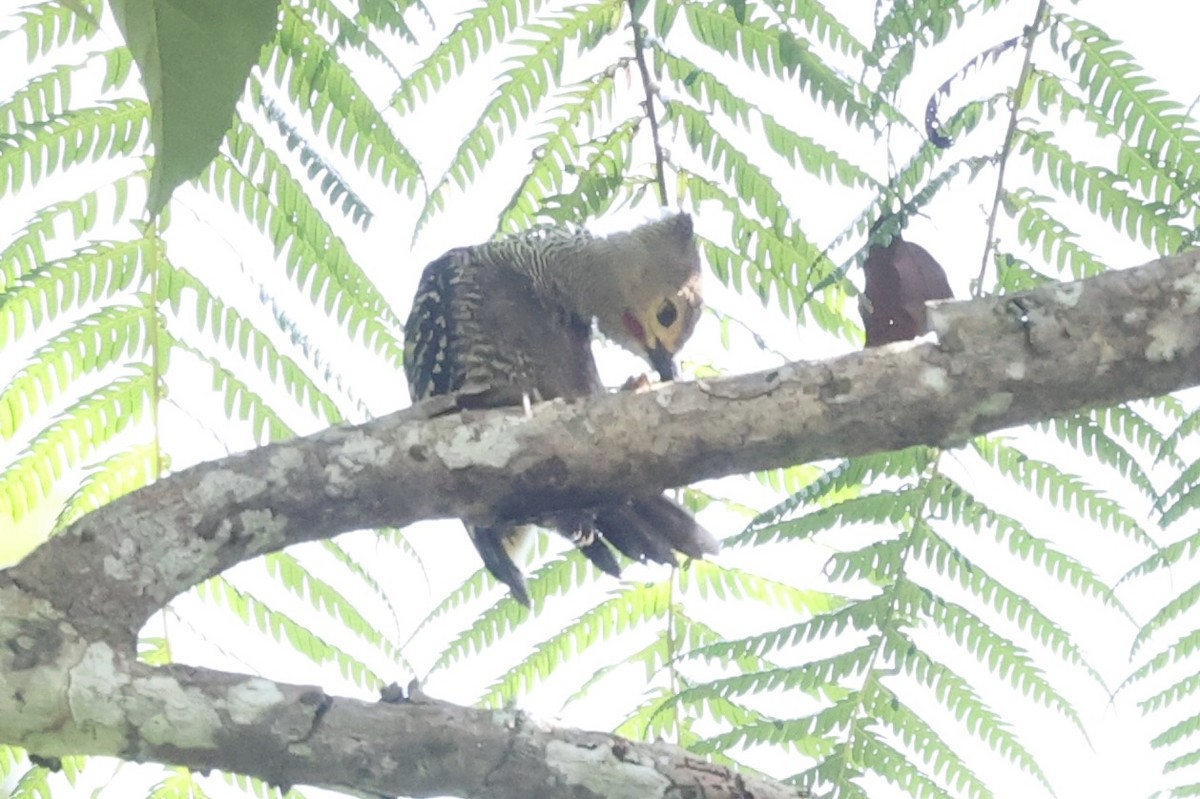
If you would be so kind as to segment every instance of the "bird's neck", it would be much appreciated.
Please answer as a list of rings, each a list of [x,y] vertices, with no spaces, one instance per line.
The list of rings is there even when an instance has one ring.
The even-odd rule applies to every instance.
[[[636,256],[635,248],[631,248],[629,237],[620,235],[604,238],[595,238],[581,234],[571,235],[557,234],[524,242],[533,245],[522,258],[512,262],[531,278],[535,291],[549,304],[588,321],[602,314],[604,309],[618,302],[615,277],[623,264]]]

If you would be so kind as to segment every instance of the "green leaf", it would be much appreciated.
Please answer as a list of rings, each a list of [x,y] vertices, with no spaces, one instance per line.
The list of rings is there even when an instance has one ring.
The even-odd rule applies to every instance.
[[[260,61],[260,50],[274,35],[279,0],[109,0],[112,10],[140,70],[151,106],[151,138],[156,155],[146,208],[153,217],[162,210],[176,187],[200,173],[215,155],[222,138],[232,125],[234,108],[243,91],[251,67]]]

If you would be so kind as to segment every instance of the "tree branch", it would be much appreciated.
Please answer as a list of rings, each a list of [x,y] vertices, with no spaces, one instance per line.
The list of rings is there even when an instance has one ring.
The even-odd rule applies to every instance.
[[[388,793],[517,796],[611,795],[589,782],[575,794],[571,774],[590,781],[591,758],[633,780],[621,750],[637,760],[659,750],[606,737],[542,727],[521,769],[552,768],[555,787],[510,789],[500,778],[505,760],[481,777],[469,748],[445,748],[434,765],[412,766],[426,739],[448,747],[435,729],[438,723],[483,752],[513,744],[518,716],[460,709],[434,711],[328,699],[318,690],[177,667],[155,670],[134,661],[135,633],[149,615],[190,586],[254,555],[349,530],[454,515],[480,520],[597,503],[711,477],[920,444],[951,446],[983,432],[1069,413],[1080,408],[1157,395],[1200,383],[1200,255],[1194,252],[1072,284],[1051,284],[1021,295],[936,305],[928,315],[940,341],[894,346],[734,378],[667,385],[652,392],[537,405],[529,418],[519,408],[422,419],[423,409],[408,410],[356,427],[340,427],[185,470],[91,513],[0,576],[0,741],[47,753],[96,753],[245,772],[282,784],[307,783]],[[709,796],[738,796],[738,779],[725,773]],[[662,749],[664,759],[692,773],[700,768],[679,750]],[[636,771],[657,785],[664,772]]]
[[[365,793],[422,797],[451,795],[471,799],[609,799],[613,797],[702,796],[712,799],[793,799],[802,795],[797,789],[735,773],[671,745],[634,743],[614,735],[561,728],[514,710],[498,711],[468,708],[437,701],[386,703],[332,697],[315,687],[287,685],[256,677],[178,666],[152,668],[99,642],[65,641],[48,626],[25,623],[20,636],[34,644],[22,652],[40,660],[34,669],[8,648],[0,650],[0,668],[5,677],[0,693],[0,741],[18,744],[41,756],[89,754],[182,765],[203,771],[214,768],[255,776],[285,789],[297,783]],[[9,639],[11,618],[0,618],[0,637]]]

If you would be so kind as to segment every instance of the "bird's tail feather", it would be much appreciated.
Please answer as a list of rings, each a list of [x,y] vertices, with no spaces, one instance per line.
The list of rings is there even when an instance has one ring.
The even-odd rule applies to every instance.
[[[511,554],[521,548],[520,540],[529,533],[528,525],[509,525],[479,526],[467,525],[467,531],[486,568],[498,580],[508,586],[514,599],[526,607],[530,606],[530,597],[524,576]]]
[[[631,501],[619,505],[604,507],[596,511],[596,525],[606,540],[618,550],[631,559],[637,561],[652,560],[659,563],[674,564],[676,561],[667,537],[658,530],[636,510]]]
[[[697,523],[694,517],[686,510],[665,496],[660,495],[655,497],[643,499],[635,499],[631,501],[634,510],[641,519],[657,531],[659,535],[665,537],[673,548],[690,557],[699,558],[718,553],[720,549],[720,545],[716,538],[705,528]]]
[[[601,537],[595,536],[590,542],[576,544],[582,554],[602,571],[614,577],[619,577],[621,573],[621,568],[610,547]]]
[[[719,552],[719,542],[685,510],[665,496],[635,499],[585,512],[565,512],[539,520],[573,542],[589,560],[606,573],[619,577],[622,570],[609,545],[636,562],[648,560],[671,565],[676,564],[675,551],[698,558]],[[526,580],[513,557],[530,528],[524,524],[501,524],[492,526],[468,526],[468,532],[486,567],[497,579],[508,586],[514,599],[526,606],[531,605]]]
[[[599,509],[596,514],[596,526],[606,539],[633,561],[649,559],[661,563],[672,564],[676,562],[673,550],[698,558],[719,552],[719,542],[685,510],[665,496],[660,495],[656,497],[634,499],[622,504]]]

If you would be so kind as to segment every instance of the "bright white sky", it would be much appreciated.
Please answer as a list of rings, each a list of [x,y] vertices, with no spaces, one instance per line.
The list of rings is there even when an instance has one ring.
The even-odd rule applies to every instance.
[[[1017,719],[1020,737],[1042,760],[1062,798],[1142,796],[1159,781],[1160,759],[1139,744],[1137,709],[1128,701],[1118,701],[1119,716],[1095,690],[1072,695],[1093,735],[1090,751],[1068,727],[1046,713]],[[410,245],[412,207],[384,192],[363,185],[378,216],[369,233],[355,242],[355,251],[403,316],[422,265],[448,248],[489,237],[495,214],[524,168],[529,145],[517,140],[488,179],[472,189],[469,214],[456,194],[449,207]],[[1064,8],[1127,40],[1127,48],[1160,83],[1185,105],[1200,94],[1200,75],[1191,62],[1200,7],[1180,0],[1146,0],[1136,5],[1112,0],[1093,0]],[[261,639],[210,615],[190,597],[175,604],[186,623],[168,615],[167,626],[178,661],[239,670],[260,670],[274,679],[320,683],[333,691],[364,695],[350,683],[331,684],[329,673],[263,646]],[[909,227],[905,237],[926,246],[946,267],[957,294],[964,297],[979,267],[994,176],[973,183],[970,196],[945,197]],[[1031,18],[1036,0],[1026,0],[954,35],[935,60],[917,64],[912,94],[901,99],[905,112],[918,121],[931,90],[981,48],[1018,33]],[[480,68],[478,81],[463,81],[432,104],[428,117],[439,124],[402,128],[402,137],[435,179],[459,142],[448,130],[465,131],[491,88]],[[788,358],[817,358],[851,347],[794,325],[709,281],[711,304],[740,318]],[[456,525],[419,524],[413,532],[437,584],[433,596],[478,567],[462,558],[468,544]],[[778,355],[758,351],[747,333],[735,337],[731,352],[720,347],[716,322],[710,318],[700,327],[685,357],[735,373],[778,363]],[[391,549],[361,535],[346,544],[412,590],[398,590],[394,600],[405,625],[424,614],[429,599],[419,574]],[[1036,507],[1026,520],[1037,534],[1055,528],[1060,544],[1110,579],[1126,554],[1108,559],[1087,544],[1090,532],[1076,517]],[[1068,628],[1081,630],[1084,648],[1113,685],[1130,670],[1123,649],[1111,646],[1112,635],[1125,639],[1129,631],[1113,631],[1105,620],[1089,626],[1090,606],[1079,604],[1075,617],[1058,615]],[[573,725],[602,728],[616,724],[640,691],[639,676],[631,671],[592,700],[570,708],[563,718]],[[489,662],[445,672],[426,686],[430,693],[453,701],[472,702],[508,661],[502,647]],[[807,229],[821,245],[837,234],[860,205],[857,198],[797,196]],[[880,170],[885,154],[881,144],[850,138],[824,114],[804,115],[801,102],[795,126],[824,142],[836,141],[853,160]],[[175,467],[221,455],[224,449],[168,407],[164,418]],[[397,406],[398,374],[363,380],[373,365],[348,363],[352,355],[336,353],[345,374],[356,376],[355,388],[380,412]],[[544,715],[558,714],[564,699],[595,666],[585,658],[529,697],[522,705]],[[787,562],[756,562],[745,553],[731,553],[727,559],[769,575],[811,571],[815,585],[828,550],[821,544]],[[1103,230],[1079,225],[1087,246],[1117,265],[1145,261],[1150,256]],[[188,192],[173,215],[176,241],[212,241],[193,213],[204,216],[212,209],[196,192]],[[23,48],[0,39],[0,98],[24,80]],[[771,503],[768,492],[735,477],[708,487],[759,508]],[[866,39],[872,3],[848,0],[831,4]],[[138,769],[124,768],[105,796],[142,795],[147,777]],[[606,347],[603,367],[614,384],[642,366]],[[1017,62],[1011,57],[967,86],[993,86],[1013,81]],[[968,459],[950,467],[970,489],[985,495],[994,488],[986,475],[975,477]],[[405,654],[426,667],[444,640],[427,634]],[[234,238],[243,265],[270,260],[262,243]],[[603,229],[627,228],[654,213],[650,205],[604,220]],[[732,514],[713,514],[704,521],[721,535],[736,532],[744,521]],[[1018,777],[997,796],[1041,797],[1039,786]],[[548,612],[569,620],[595,593],[581,590],[577,603],[565,602]],[[1136,614],[1151,612],[1163,598],[1147,594],[1130,598]],[[523,634],[505,643],[515,654],[542,636]],[[24,223],[25,213],[0,222],[3,233]],[[267,585],[263,594],[281,607],[289,601]],[[1176,592],[1187,576],[1161,589],[1164,597]],[[697,209],[701,229],[719,227]],[[739,629],[747,620],[730,616],[730,629]],[[407,674],[382,672],[385,679],[407,680]],[[194,390],[207,391],[207,378],[200,375]],[[954,99],[973,97],[971,88],[962,88]],[[1007,714],[1002,695],[992,702]],[[779,763],[779,774],[789,773],[791,764]]]

